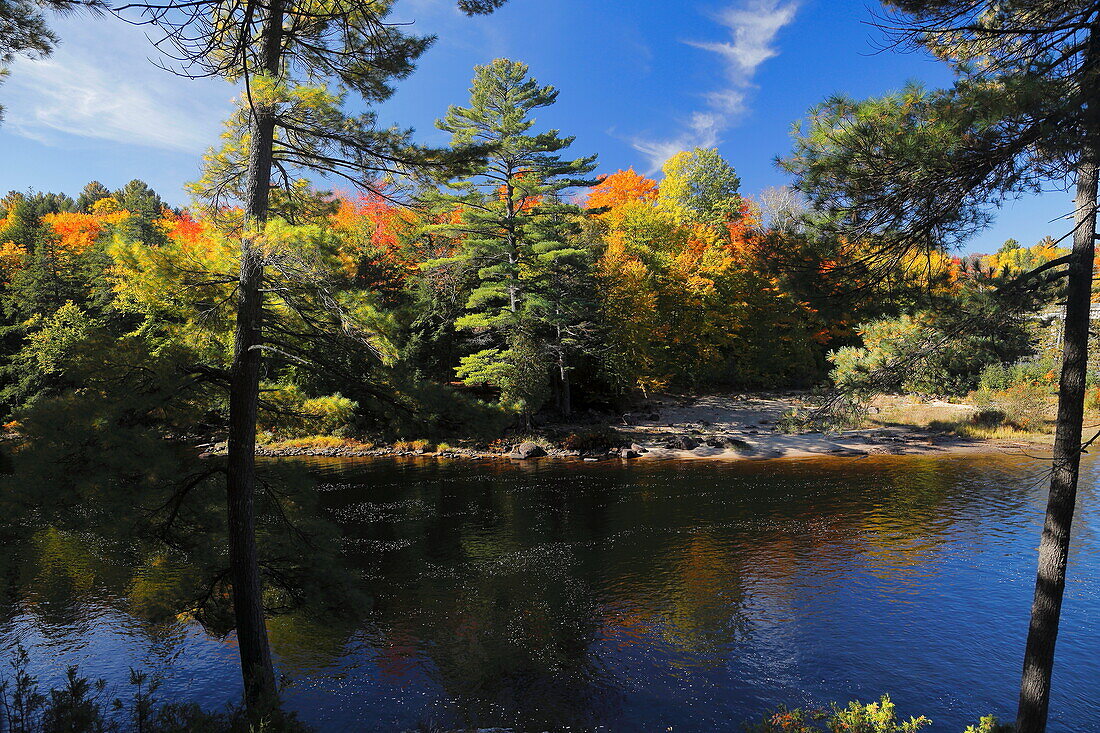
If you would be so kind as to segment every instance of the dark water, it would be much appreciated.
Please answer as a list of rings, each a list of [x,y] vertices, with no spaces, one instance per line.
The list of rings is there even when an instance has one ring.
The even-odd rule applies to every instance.
[[[374,600],[333,615],[300,612],[273,618],[270,631],[290,706],[324,731],[395,731],[430,725],[510,726],[518,730],[729,731],[777,704],[818,704],[890,693],[902,713],[929,715],[936,730],[958,731],[986,712],[1012,718],[1043,506],[1042,461],[999,457],[898,458],[728,464],[694,463],[486,465],[376,462],[315,462],[324,504],[343,530],[347,568],[370,589]],[[148,622],[157,589],[175,582],[172,568],[153,562],[136,574],[103,562],[81,537],[42,530],[0,607],[1,653],[20,643],[28,647],[45,682],[56,681],[69,663],[120,684],[130,666],[165,670],[164,693],[216,706],[239,695],[233,638],[215,638],[189,619]],[[1100,463],[1085,464],[1052,699],[1051,731],[1100,731],[1100,567],[1096,492]]]

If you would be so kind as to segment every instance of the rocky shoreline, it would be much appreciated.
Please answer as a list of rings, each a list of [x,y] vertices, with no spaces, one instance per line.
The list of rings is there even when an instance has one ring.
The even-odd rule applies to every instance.
[[[792,409],[804,409],[807,403],[801,394],[770,394],[656,398],[617,418],[612,425],[605,421],[553,426],[544,436],[496,440],[492,445],[463,440],[460,446],[441,444],[437,450],[427,441],[405,441],[387,446],[341,441],[320,438],[315,446],[296,441],[291,445],[259,446],[256,454],[263,457],[372,458],[391,457],[478,461],[497,460],[528,461],[542,458],[575,460],[586,462],[708,459],[717,460],[766,460],[784,458],[837,457],[863,457],[877,455],[924,455],[974,453],[1014,453],[1041,451],[1049,446],[1032,442],[968,439],[950,432],[917,426],[893,423],[835,433],[807,432],[785,432],[777,426]],[[914,403],[911,409],[949,417],[964,414],[972,407],[949,403]],[[200,446],[210,454],[224,453],[224,444]],[[902,404],[902,414],[911,408]]]

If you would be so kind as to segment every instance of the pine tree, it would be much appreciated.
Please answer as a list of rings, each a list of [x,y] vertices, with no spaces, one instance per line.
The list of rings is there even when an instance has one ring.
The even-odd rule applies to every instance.
[[[341,0],[319,3],[290,0],[149,0],[125,5],[120,11],[160,28],[159,47],[172,47],[171,57],[183,61],[194,76],[219,76],[244,85],[236,138],[228,140],[230,150],[208,162],[207,173],[215,185],[211,198],[238,204],[244,217],[233,230],[241,243],[233,352],[230,369],[227,475],[227,511],[230,534],[229,550],[235,618],[247,710],[255,725],[278,703],[274,672],[267,635],[254,516],[256,425],[262,364],[269,334],[265,332],[265,231],[274,213],[272,191],[282,185],[288,196],[301,187],[293,169],[343,177],[367,189],[380,172],[400,167],[390,146],[380,150],[371,115],[355,120],[339,112],[338,104],[299,104],[303,97],[333,96],[326,83],[359,95],[367,105],[385,100],[393,93],[392,81],[407,76],[432,39],[408,34],[402,26],[387,21],[393,0],[364,3]],[[491,12],[504,0],[458,0],[459,8],[467,13]]]
[[[443,190],[429,200],[439,213],[456,212],[456,221],[429,226],[429,230],[446,232],[463,240],[453,259],[467,261],[478,268],[478,283],[467,299],[467,313],[455,325],[479,333],[489,347],[465,358],[458,372],[469,381],[495,384],[514,397],[513,405],[529,419],[546,397],[550,358],[548,332],[568,327],[557,319],[565,310],[553,304],[556,269],[589,253],[568,241],[569,217],[580,210],[563,200],[564,190],[593,183],[583,177],[595,168],[595,156],[566,160],[559,154],[573,144],[574,137],[562,137],[558,130],[530,133],[536,121],[531,113],[553,105],[559,92],[529,77],[527,65],[506,59],[498,59],[476,68],[468,107],[451,106],[436,126],[452,135],[452,145],[458,148],[474,145],[488,146],[490,155],[467,175],[448,181]],[[562,391],[569,370],[558,347]],[[532,378],[532,363],[544,372],[540,379]],[[557,337],[559,347],[568,341]]]
[[[822,217],[820,224],[853,240],[872,244],[861,265],[888,266],[962,242],[991,222],[990,210],[1012,196],[1041,190],[1051,183],[1076,189],[1071,253],[1043,264],[1014,284],[1015,289],[1056,278],[1066,278],[1066,309],[1055,443],[1046,516],[1040,544],[1037,578],[1024,661],[1016,726],[1018,733],[1041,733],[1046,728],[1051,680],[1079,474],[1087,364],[1100,161],[1100,5],[1062,0],[888,0],[885,4],[896,11],[885,23],[900,44],[927,49],[952,66],[958,76],[950,89],[929,91],[915,85],[883,98],[859,101],[836,96],[814,110],[807,128],[796,132],[795,155],[787,162]]]
[[[93,180],[84,186],[76,201],[77,210],[83,213],[91,213],[93,205],[98,201],[105,198],[111,197],[111,193],[103,184],[98,181]]]

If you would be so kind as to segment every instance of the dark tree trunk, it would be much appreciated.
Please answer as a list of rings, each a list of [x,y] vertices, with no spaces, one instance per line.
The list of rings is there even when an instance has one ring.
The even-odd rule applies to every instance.
[[[1069,270],[1062,367],[1052,471],[1046,515],[1040,543],[1037,578],[1025,653],[1017,719],[1017,733],[1042,733],[1046,727],[1051,679],[1061,606],[1065,585],[1070,532],[1075,506],[1082,441],[1083,403],[1085,394],[1096,225],[1097,167],[1095,150],[1088,150],[1077,172],[1074,239]]]
[[[265,618],[256,542],[254,509],[256,428],[262,343],[262,286],[264,275],[262,253],[254,241],[268,215],[273,143],[275,132],[275,110],[263,106],[250,109],[250,146],[246,184],[246,212],[249,222],[242,237],[233,361],[231,367],[227,480],[227,503],[230,561],[234,612],[246,704],[251,718],[258,719],[277,705],[277,693]],[[273,3],[264,30],[264,70],[273,76],[280,70],[282,11],[279,3]]]

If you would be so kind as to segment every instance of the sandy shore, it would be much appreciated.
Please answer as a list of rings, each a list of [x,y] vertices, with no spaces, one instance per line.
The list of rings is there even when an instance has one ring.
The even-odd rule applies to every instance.
[[[641,409],[624,415],[623,424],[612,427],[628,442],[647,449],[644,458],[770,459],[827,456],[962,454],[968,453],[1017,452],[1040,453],[1050,447],[1040,443],[1000,440],[974,440],[920,426],[935,420],[948,422],[962,418],[974,410],[971,406],[942,402],[919,402],[897,397],[880,398],[873,403],[871,420],[882,423],[873,427],[830,434],[811,432],[792,434],[779,431],[775,426],[791,408],[806,410],[812,407],[801,395],[717,395],[694,397],[657,396]],[[683,436],[700,444],[687,450]],[[880,416],[890,415],[890,422],[876,420]]]
[[[816,432],[791,433],[778,430],[776,424],[792,409],[809,410],[812,406],[803,394],[776,394],[690,396],[656,395],[610,424],[612,448],[584,452],[562,448],[551,439],[537,439],[533,458],[544,456],[585,460],[648,460],[671,459],[747,460],[884,455],[945,455],[991,453],[1043,455],[1051,449],[1044,443],[1001,440],[974,440],[924,426],[936,421],[951,422],[963,418],[975,408],[946,402],[921,402],[899,397],[880,397],[871,409],[874,427],[827,434]],[[256,453],[266,456],[314,456],[347,457],[418,456],[478,460],[519,458],[518,441],[496,449],[470,444],[449,446],[443,452],[402,450],[391,446],[360,446],[271,448],[262,446]],[[600,424],[552,425],[554,435],[599,431]]]

